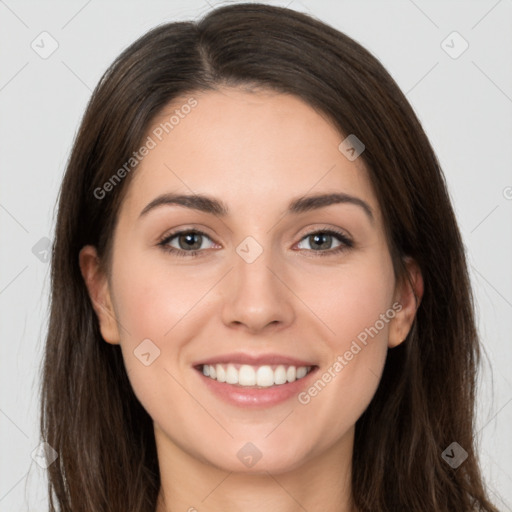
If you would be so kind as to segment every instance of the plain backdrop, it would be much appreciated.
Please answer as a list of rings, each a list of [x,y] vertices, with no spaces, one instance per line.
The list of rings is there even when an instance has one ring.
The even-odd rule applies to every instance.
[[[125,47],[151,28],[163,22],[196,19],[221,2],[200,0],[188,1],[40,1],[0,0],[0,144],[1,187],[0,192],[0,512],[47,511],[45,471],[31,457],[39,443],[39,373],[47,324],[49,269],[45,250],[53,235],[55,202],[69,152],[88,99],[105,69]],[[314,15],[357,40],[381,61],[407,96],[429,136],[443,168],[466,248],[475,295],[479,328],[486,354],[481,373],[476,434],[483,471],[492,496],[501,511],[512,511],[512,356],[511,339],[512,319],[512,0],[436,1],[419,0],[369,1],[288,0],[272,3]],[[53,47],[59,45],[50,56],[40,55]]]

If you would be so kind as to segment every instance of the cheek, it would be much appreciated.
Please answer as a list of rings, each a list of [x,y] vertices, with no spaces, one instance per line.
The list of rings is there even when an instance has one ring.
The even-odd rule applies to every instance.
[[[123,343],[136,343],[145,338],[154,339],[156,343],[163,344],[173,336],[175,327],[180,326],[180,322],[192,315],[201,298],[211,287],[211,281],[208,277],[183,266],[165,264],[165,257],[151,258],[142,253],[118,260],[114,282],[116,313],[125,328],[122,338]]]
[[[182,381],[180,363],[186,353],[190,341],[199,335],[205,323],[199,320],[204,313],[204,305],[207,301],[201,299],[212,286],[212,276],[196,272],[183,266],[166,264],[163,257],[152,261],[143,253],[138,254],[126,252],[115,261],[115,274],[112,281],[116,314],[120,324],[121,336],[121,345],[125,367],[135,394],[153,418],[158,417],[167,406],[189,406],[190,398],[178,383]]]
[[[313,311],[324,323],[331,333],[326,339],[330,353],[334,350],[338,353],[349,349],[351,341],[357,338],[364,343],[370,339],[378,341],[387,340],[390,321],[394,315],[391,307],[394,290],[394,278],[391,262],[384,258],[379,258],[379,253],[375,253],[378,257],[362,259],[353,265],[340,266],[334,273],[331,268],[329,273],[324,275],[322,280],[317,280],[318,285],[314,286],[310,283],[302,287],[300,294],[310,304]]]
[[[334,432],[344,431],[353,425],[369,404],[378,386],[386,358],[389,328],[396,312],[392,302],[394,287],[394,277],[390,261],[380,260],[373,263],[340,270],[337,274],[331,274],[327,291],[310,294],[311,303],[315,305],[315,312],[328,326],[330,333],[324,340],[324,366],[320,369],[316,381],[299,397],[299,403],[309,410],[313,411],[319,422],[329,424]],[[342,414],[333,414],[334,410],[342,411]]]

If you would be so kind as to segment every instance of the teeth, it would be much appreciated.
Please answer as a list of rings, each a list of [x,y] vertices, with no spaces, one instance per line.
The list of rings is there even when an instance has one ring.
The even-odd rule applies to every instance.
[[[214,365],[203,365],[202,371],[205,376],[221,382],[237,385],[244,387],[256,386],[261,387],[269,387],[275,385],[280,385],[293,382],[306,376],[311,370],[311,366],[306,367],[304,366],[300,367],[279,365],[274,368],[268,365],[256,367],[248,365],[220,364]]]
[[[288,367],[286,374],[288,383],[289,382],[292,382],[296,380],[296,368],[293,366]]]
[[[279,365],[274,372],[274,384],[279,385],[283,384],[287,382],[287,374],[286,369],[283,365]]]
[[[239,374],[235,367],[231,364],[230,363],[227,367],[226,374],[226,382],[230,384],[238,384],[239,378]]]
[[[297,370],[296,374],[296,378],[299,379],[303,377],[307,374],[307,369],[304,367],[299,367]]]
[[[239,384],[242,386],[252,386],[256,385],[256,373],[253,367],[246,365],[242,365],[239,370]]]
[[[263,387],[268,387],[274,385],[274,371],[268,366],[262,366],[257,369],[256,375],[256,385]]]
[[[216,380],[219,382],[225,382],[226,380],[226,372],[223,366],[219,364],[217,364],[216,367]]]

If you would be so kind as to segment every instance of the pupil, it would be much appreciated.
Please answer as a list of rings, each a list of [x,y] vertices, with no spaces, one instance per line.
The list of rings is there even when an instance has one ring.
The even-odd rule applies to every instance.
[[[325,234],[316,234],[312,236],[314,241],[312,245],[314,249],[315,244],[317,246],[321,246],[325,241],[330,239],[331,235]],[[323,242],[321,241],[318,240],[323,240]]]
[[[194,242],[194,237],[198,237],[202,236],[197,233],[188,233],[190,234],[182,235],[180,238],[180,246],[182,245],[181,242],[184,238],[186,240],[186,244],[184,248],[193,249],[199,249],[201,245],[201,240]]]

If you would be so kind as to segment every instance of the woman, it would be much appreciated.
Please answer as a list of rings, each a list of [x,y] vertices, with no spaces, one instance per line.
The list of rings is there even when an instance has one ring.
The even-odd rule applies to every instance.
[[[409,103],[380,63],[352,39],[315,19],[288,9],[255,4],[216,8],[198,23],[171,23],[155,28],[123,52],[104,75],[88,106],[69,161],[61,191],[52,264],[52,305],[45,360],[41,426],[44,439],[59,453],[49,470],[51,510],[74,511],[266,510],[393,511],[496,511],[486,496],[473,439],[473,410],[479,347],[463,246],[439,163]]]

